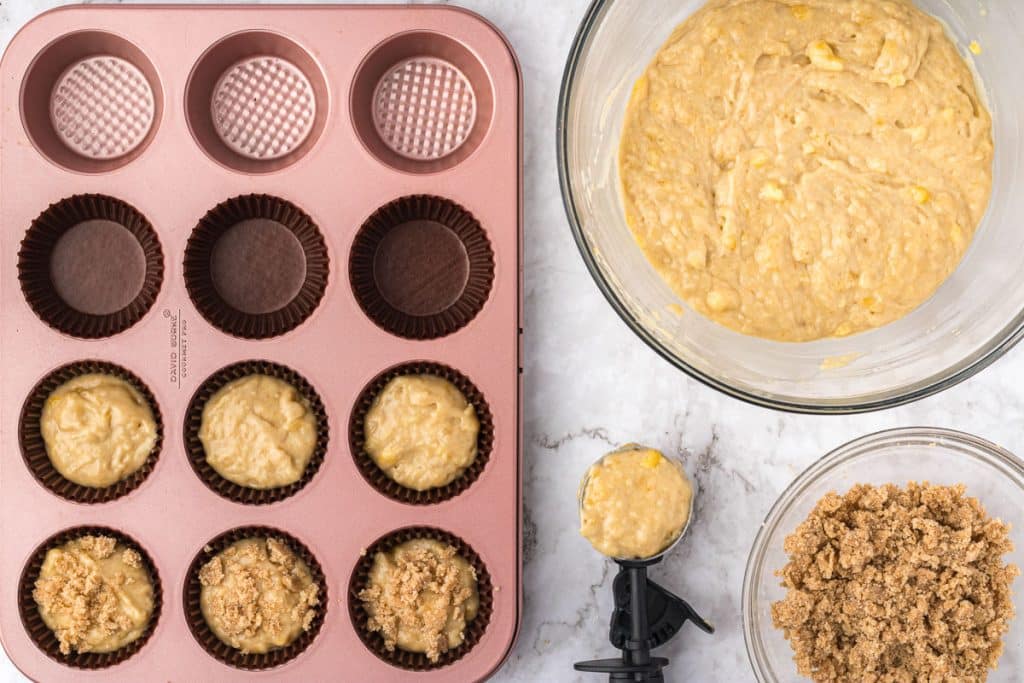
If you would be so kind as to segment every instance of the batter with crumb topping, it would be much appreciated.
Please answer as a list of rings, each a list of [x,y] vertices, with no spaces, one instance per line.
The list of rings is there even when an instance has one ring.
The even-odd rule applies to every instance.
[[[107,536],[82,536],[47,552],[34,587],[33,596],[43,621],[57,636],[61,653],[108,653],[127,645],[143,636],[154,611],[154,591],[152,581],[138,552]]]
[[[457,647],[464,642],[467,624],[476,618],[480,604],[475,570],[452,546],[433,539],[422,538],[408,541],[387,552],[380,552],[375,556],[367,587],[358,594],[369,615],[368,627],[370,631],[381,632],[389,652],[397,647],[406,651],[424,653],[431,662],[439,662],[441,654]]]
[[[238,541],[208,561],[200,570],[200,606],[206,622],[217,637],[227,644],[247,654],[260,654],[289,645],[310,628],[317,615],[320,602],[319,590],[306,563],[279,540],[272,538],[252,538]]]
[[[968,65],[939,22],[906,0],[713,0],[678,27],[637,82],[628,105],[620,149],[620,176],[627,223],[649,261],[679,297],[708,318],[742,333],[781,341],[806,341],[856,333],[896,321],[926,301],[957,267],[986,211],[991,192],[993,155],[992,123]]]

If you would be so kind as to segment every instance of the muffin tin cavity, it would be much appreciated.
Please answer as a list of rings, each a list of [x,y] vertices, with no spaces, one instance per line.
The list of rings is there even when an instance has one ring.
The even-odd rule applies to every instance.
[[[322,568],[313,553],[298,539],[275,528],[259,526],[239,527],[223,533],[206,543],[195,556],[186,573],[183,595],[185,619],[194,638],[206,652],[221,662],[237,669],[253,671],[264,670],[279,666],[298,657],[312,644],[321,630],[330,601],[327,583]],[[228,645],[217,636],[206,622],[200,605],[201,585],[199,578],[200,570],[206,562],[236,542],[253,538],[273,538],[280,541],[305,562],[320,591],[316,617],[308,630],[303,632],[291,645],[261,654],[246,654]]]
[[[398,366],[382,373],[373,379],[361,392],[352,411],[349,426],[349,445],[357,468],[365,480],[380,493],[393,500],[411,505],[432,505],[452,499],[470,488],[484,470],[490,457],[494,439],[494,424],[491,412],[482,393],[466,376],[447,366],[430,362],[415,362]],[[476,459],[458,478],[445,486],[419,491],[398,484],[380,469],[365,449],[365,419],[376,398],[388,383],[398,376],[429,375],[439,377],[452,383],[474,408],[480,425],[479,429]]]
[[[218,329],[237,337],[255,339],[275,337],[295,329],[310,316],[323,298],[329,275],[329,258],[323,236],[311,218],[296,206],[282,199],[265,195],[247,195],[233,198],[217,206],[203,217],[188,240],[184,262],[184,276],[189,295],[201,315]]]
[[[466,326],[482,309],[489,296],[494,277],[494,255],[489,241],[479,222],[461,206],[444,198],[418,195],[401,198],[380,208],[364,222],[352,245],[349,262],[350,281],[355,296],[366,315],[387,332],[403,338],[422,340],[444,337]]]
[[[95,194],[73,196],[52,205],[33,221],[21,244],[18,263],[19,280],[27,302],[39,318],[58,331],[78,338],[98,338],[111,336],[127,330],[146,315],[158,295],[163,279],[163,255],[159,239],[152,225],[137,209],[119,199]]]
[[[466,655],[483,637],[493,612],[493,585],[486,567],[478,554],[462,539],[446,531],[431,527],[419,526],[397,530],[375,541],[361,556],[352,573],[348,588],[348,607],[353,626],[365,646],[380,659],[398,668],[418,672],[440,669],[452,664]],[[425,654],[408,652],[396,647],[393,651],[388,651],[381,635],[368,629],[367,624],[369,616],[358,594],[367,586],[374,559],[378,552],[387,552],[401,544],[414,539],[431,539],[453,546],[457,551],[475,570],[480,604],[477,617],[467,624],[464,642],[458,647],[441,654],[439,662],[431,662]]]
[[[403,172],[426,173],[441,171],[453,167],[470,156],[486,135],[494,109],[493,93],[486,69],[465,45],[445,35],[422,30],[395,35],[374,48],[359,67],[352,88],[350,101],[351,115],[358,135],[368,150],[381,162]]]
[[[40,650],[53,660],[70,667],[88,670],[106,669],[126,661],[142,649],[151,637],[160,618],[162,606],[162,587],[159,574],[152,559],[146,551],[136,540],[121,532],[107,527],[91,526],[80,526],[61,531],[40,544],[31,554],[20,576],[17,597],[22,624],[30,638]],[[60,650],[58,639],[53,632],[44,622],[33,596],[33,592],[47,552],[68,542],[88,535],[100,535],[114,538],[119,543],[138,552],[153,584],[153,612],[145,632],[138,639],[119,649],[108,653],[77,653],[63,654]]]
[[[77,172],[100,173],[112,171],[139,157],[154,137],[163,109],[163,96],[154,66],[138,48],[126,40],[110,33],[92,30],[72,33],[59,38],[43,49],[29,68],[25,77],[21,97],[22,116],[28,135],[42,154],[58,165]]]
[[[193,470],[206,486],[222,497],[237,503],[249,505],[265,505],[281,501],[295,495],[313,479],[319,470],[326,455],[329,439],[329,423],[322,400],[314,388],[303,376],[287,367],[270,362],[253,360],[236,363],[223,368],[212,375],[199,386],[192,398],[186,412],[184,428],[184,442],[186,453]],[[265,489],[257,489],[239,485],[221,476],[207,461],[206,454],[199,437],[204,409],[208,400],[229,382],[256,374],[269,376],[282,380],[292,386],[309,404],[317,422],[317,439],[314,452],[299,480],[287,486]]]
[[[55,495],[73,502],[86,504],[107,503],[127,495],[139,487],[151,474],[159,457],[163,440],[163,425],[160,409],[153,394],[143,381],[134,374],[119,365],[102,361],[88,360],[71,363],[56,369],[44,377],[33,387],[22,408],[19,421],[19,444],[25,464],[38,482]],[[62,385],[71,380],[88,374],[105,374],[124,380],[138,392],[149,405],[156,423],[156,440],[152,450],[141,468],[112,486],[97,488],[80,485],[67,479],[57,471],[48,455],[41,431],[41,421],[44,405],[51,394]]]
[[[189,127],[198,144],[216,161],[236,171],[255,174],[279,171],[297,161],[313,147],[326,126],[328,111],[328,86],[322,71],[309,53],[296,43],[279,34],[263,31],[248,31],[229,36],[209,49],[196,64],[186,87],[186,105]]]

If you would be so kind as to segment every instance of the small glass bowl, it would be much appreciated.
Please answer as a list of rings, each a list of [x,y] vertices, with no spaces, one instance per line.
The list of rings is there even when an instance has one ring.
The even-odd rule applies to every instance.
[[[971,377],[1007,352],[1024,336],[1024,278],[1019,276],[1019,255],[1024,249],[1020,217],[1024,212],[1024,195],[1017,190],[1024,163],[1024,70],[1016,67],[1024,61],[1024,42],[1017,39],[1024,26],[1024,2],[950,2],[946,0],[915,0],[918,7],[942,20],[966,57],[975,65],[994,120],[995,152],[993,193],[988,213],[959,268],[928,301],[904,318],[878,329],[844,338],[794,344],[742,336],[692,311],[668,286],[644,257],[625,221],[620,194],[617,158],[625,108],[634,84],[674,28],[707,0],[595,0],[587,12],[570,53],[561,87],[556,134],[560,183],[568,219],[585,264],[613,308],[639,337],[679,370],[727,394],[766,407],[805,413],[847,413],[883,409],[923,398]],[[975,39],[982,47],[981,55],[972,55],[966,47]]]
[[[606,454],[589,466],[580,484],[577,494],[577,505],[579,517],[582,521],[584,497],[594,469],[610,456],[627,451],[644,450],[656,451],[664,458],[679,468],[691,488],[691,494],[687,520],[680,532],[672,542],[658,553],[650,557],[644,558],[610,558],[617,561],[628,562],[652,562],[662,559],[677,547],[692,526],[695,509],[695,503],[698,493],[697,483],[695,479],[687,474],[683,461],[679,457],[672,455],[667,455],[656,449],[636,443],[628,443]]]
[[[773,506],[754,541],[745,574],[742,600],[744,636],[749,659],[759,682],[800,681],[790,645],[772,624],[771,605],[785,596],[782,580],[774,574],[789,561],[783,547],[785,537],[793,532],[823,496],[832,491],[843,493],[856,484],[892,483],[901,486],[913,481],[942,485],[965,484],[967,496],[978,498],[990,516],[1010,524],[1015,550],[1004,559],[1024,568],[1024,463],[1014,455],[981,438],[950,430],[930,428],[909,428],[881,432],[857,439],[831,452],[798,477]],[[1014,680],[1024,668],[1024,579],[1015,583],[1017,617],[1004,639],[1005,651],[997,671],[990,676],[989,683]]]

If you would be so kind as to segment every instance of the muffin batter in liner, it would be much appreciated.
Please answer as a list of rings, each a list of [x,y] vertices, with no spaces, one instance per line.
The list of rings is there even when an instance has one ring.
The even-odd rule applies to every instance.
[[[210,323],[222,331],[239,338],[260,339],[276,337],[297,328],[315,311],[324,296],[329,276],[329,257],[323,236],[311,217],[289,201],[267,195],[251,194],[232,198],[215,207],[201,219],[189,238],[184,257],[184,277],[189,296],[201,315]],[[303,280],[294,297],[281,307],[266,313],[252,313],[240,310],[226,300],[216,286],[212,265],[217,242],[232,228],[241,223],[252,220],[273,222],[290,231],[300,246],[304,256],[305,268]],[[234,264],[234,268],[243,269],[245,264]]]
[[[366,315],[376,324],[390,333],[403,338],[420,340],[441,338],[455,332],[469,324],[483,308],[489,296],[494,277],[494,256],[489,240],[477,219],[464,208],[450,200],[428,195],[414,195],[398,199],[380,208],[364,222],[353,243],[349,259],[350,282],[355,296]],[[465,283],[453,300],[428,301],[438,312],[421,315],[402,310],[400,302],[389,302],[382,290],[390,280],[397,281],[407,275],[406,269],[398,268],[377,272],[378,251],[392,231],[412,223],[443,226],[460,245],[464,253],[445,253],[442,240],[423,241],[418,250],[429,249],[418,266],[426,269],[420,274],[426,281],[416,291],[428,300],[448,293],[431,291],[431,279],[434,284],[460,266],[466,268]]]
[[[22,623],[27,633],[37,647],[53,660],[70,667],[92,670],[105,669],[125,661],[134,655],[148,642],[158,623],[162,607],[162,585],[153,560],[135,539],[111,528],[95,526],[82,526],[65,530],[54,535],[37,547],[30,557],[21,575],[18,587],[18,604]],[[100,535],[114,538],[119,543],[138,552],[153,585],[153,612],[146,629],[141,637],[119,649],[108,653],[61,653],[59,641],[54,633],[43,621],[33,596],[33,592],[47,552],[72,540],[91,535]]]
[[[197,554],[187,569],[183,593],[184,615],[192,635],[204,650],[221,662],[238,669],[257,671],[277,667],[299,656],[317,637],[321,629],[330,601],[326,579],[320,565],[310,550],[296,538],[282,531],[270,527],[258,526],[248,526],[227,531],[212,539]],[[286,546],[307,565],[313,580],[319,588],[320,603],[317,607],[317,613],[308,631],[304,631],[291,645],[260,654],[246,654],[222,641],[212,630],[207,623],[200,606],[201,584],[199,578],[200,570],[205,563],[236,542],[253,538],[274,538]]]
[[[468,377],[451,368],[441,364],[423,361],[410,363],[395,367],[377,376],[361,393],[352,412],[349,425],[350,449],[358,469],[364,479],[380,493],[394,500],[411,505],[432,505],[454,498],[472,486],[486,466],[493,447],[494,433],[493,419],[485,398]],[[376,398],[389,382],[397,376],[428,375],[438,377],[452,383],[473,407],[480,423],[476,458],[459,476],[447,485],[420,491],[402,485],[393,480],[382,470],[365,450],[365,419]]]
[[[411,671],[429,671],[443,668],[461,659],[480,641],[486,630],[493,611],[493,587],[489,573],[478,554],[462,539],[448,532],[433,527],[410,527],[395,531],[377,540],[363,553],[353,571],[348,588],[348,603],[351,620],[361,640],[376,656],[394,666]],[[441,654],[438,662],[431,662],[424,653],[407,652],[397,647],[389,652],[380,633],[370,631],[367,626],[369,616],[358,594],[367,587],[376,552],[387,552],[401,544],[414,539],[432,539],[451,546],[476,570],[479,601],[479,609],[476,617],[466,625],[465,638],[461,645]]]
[[[55,330],[79,338],[101,338],[111,336],[129,329],[145,316],[155,302],[163,280],[163,254],[159,239],[152,225],[138,210],[121,200],[98,194],[84,194],[70,197],[53,204],[33,221],[21,243],[18,260],[18,275],[26,301],[40,319]],[[73,228],[89,221],[101,221],[114,223],[126,229],[137,241],[145,261],[145,270],[139,290],[131,301],[119,310],[106,314],[91,314],[76,309],[62,299],[51,275],[51,258],[60,239]]]
[[[141,485],[153,470],[160,454],[163,440],[163,424],[159,407],[153,394],[141,379],[127,370],[112,363],[95,360],[89,360],[67,364],[49,373],[34,386],[22,408],[19,423],[19,442],[25,464],[38,482],[57,496],[73,502],[91,504],[110,502],[129,494]],[[80,485],[65,478],[54,466],[48,454],[42,434],[40,421],[45,403],[51,394],[62,385],[75,378],[90,374],[101,374],[113,376],[128,383],[147,401],[156,423],[156,440],[152,450],[142,466],[132,474],[110,486],[99,488]]]
[[[264,505],[281,501],[294,495],[308,484],[318,472],[326,455],[329,438],[328,418],[322,401],[313,386],[301,375],[287,367],[266,361],[243,361],[226,367],[216,372],[200,385],[190,402],[186,413],[184,425],[184,443],[188,459],[194,471],[206,486],[221,496],[234,502],[249,505]],[[222,388],[231,382],[256,373],[279,379],[289,384],[307,401],[315,417],[317,438],[315,449],[300,479],[289,485],[265,489],[256,489],[237,484],[220,475],[207,461],[206,454],[199,436],[204,408],[208,400]]]

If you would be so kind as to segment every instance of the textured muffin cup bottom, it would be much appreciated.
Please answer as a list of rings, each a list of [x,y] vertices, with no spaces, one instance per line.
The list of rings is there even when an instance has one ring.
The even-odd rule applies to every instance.
[[[234,502],[249,505],[265,505],[281,501],[295,495],[311,481],[320,469],[326,455],[329,439],[329,425],[324,404],[313,386],[301,375],[288,367],[266,361],[253,360],[236,363],[218,370],[200,385],[189,403],[184,424],[184,443],[187,456],[193,470],[206,486],[219,495]],[[214,394],[230,382],[253,375],[266,375],[284,381],[296,390],[308,403],[316,420],[316,443],[314,451],[299,480],[289,485],[265,489],[252,488],[235,483],[223,477],[209,464],[199,435],[202,425],[203,412],[207,403]]]
[[[155,138],[164,113],[164,95],[157,67],[138,46],[115,33],[78,26],[68,26],[69,32],[55,38],[39,51],[20,79],[20,112],[25,131],[40,154],[64,169],[78,173],[95,174],[110,173],[141,157]]]
[[[365,221],[354,240],[349,257],[350,284],[363,312],[377,325],[393,335],[409,339],[426,340],[447,336],[468,325],[486,305],[494,279],[495,263],[491,245],[480,223],[464,208],[450,200],[428,195],[414,195],[398,199],[380,208]],[[401,229],[405,246],[388,240]],[[435,235],[430,239],[418,239],[427,228],[433,228]],[[380,258],[382,246],[392,251],[391,258]],[[462,282],[452,282],[453,273],[462,278]]]
[[[111,528],[95,526],[82,526],[65,530],[50,537],[34,550],[20,576],[18,588],[18,602],[21,619],[26,632],[39,649],[53,660],[70,667],[93,670],[108,668],[124,662],[143,648],[153,634],[159,619],[162,607],[162,586],[155,564],[142,546],[130,536]],[[146,629],[138,639],[112,652],[106,653],[62,653],[56,634],[44,623],[33,594],[47,552],[68,542],[88,535],[100,535],[114,538],[121,544],[138,552],[153,584],[153,611]]]
[[[295,329],[308,319],[320,304],[326,290],[329,274],[329,257],[323,236],[312,218],[292,203],[274,196],[253,194],[235,197],[222,203],[207,213],[194,229],[188,241],[184,261],[184,277],[189,295],[200,314],[211,324],[227,334],[246,339],[260,339],[276,337]],[[251,254],[237,253],[233,262],[230,254],[218,254],[218,243],[234,228],[243,224],[276,225],[278,232],[290,232],[302,252],[304,271],[295,278],[274,269],[284,262],[294,260],[286,257],[295,249],[295,244],[271,240],[250,244]],[[266,299],[271,301],[282,294],[267,286],[267,280],[278,281],[296,293],[286,302],[269,311],[259,302],[244,302],[250,310],[242,310],[237,302],[228,301],[217,281],[218,276],[222,281],[230,279],[232,291],[265,290]],[[218,263],[219,275],[213,271]]]
[[[153,394],[141,379],[123,367],[105,361],[87,360],[67,364],[49,373],[33,387],[22,408],[19,421],[19,443],[25,464],[38,482],[54,494],[69,501],[88,504],[105,503],[121,498],[138,488],[152,472],[160,455],[164,433],[161,412]],[[89,374],[101,374],[113,376],[128,383],[145,399],[151,409],[156,425],[156,440],[152,450],[140,468],[125,478],[107,487],[91,487],[78,484],[67,479],[55,468],[48,454],[41,430],[41,417],[46,401],[55,390],[70,380]]]
[[[221,534],[210,541],[199,551],[192,561],[186,574],[183,597],[185,619],[193,636],[206,652],[223,663],[238,669],[256,671],[277,667],[297,657],[311,645],[321,630],[330,601],[326,579],[319,563],[310,550],[299,540],[287,533],[271,527],[249,526],[230,530]],[[303,631],[291,644],[262,654],[246,654],[222,641],[212,630],[203,615],[200,603],[201,589],[199,574],[205,563],[236,542],[243,540],[273,538],[282,542],[306,564],[314,581],[320,590],[316,616],[307,631]]]
[[[483,637],[493,612],[493,585],[485,565],[477,553],[462,539],[446,531],[431,527],[412,527],[398,530],[377,540],[364,552],[353,571],[348,590],[348,608],[353,625],[364,645],[380,659],[399,668],[416,672],[440,669],[453,664],[466,655]],[[431,662],[424,653],[409,652],[397,647],[389,652],[380,633],[372,631],[368,628],[369,615],[359,595],[368,585],[375,557],[378,552],[388,552],[400,544],[417,539],[432,539],[452,546],[475,570],[480,604],[477,616],[467,624],[463,643],[457,647],[441,654],[438,662]]]
[[[131,327],[144,317],[155,301],[163,281],[163,253],[155,229],[140,212],[125,202],[103,194],[74,195],[52,205],[33,221],[21,243],[18,260],[18,275],[26,301],[38,317],[55,330],[79,338],[100,338],[115,335]],[[83,228],[86,234],[75,234],[75,249],[62,249],[69,261],[54,269],[53,259],[62,239],[76,228]],[[116,261],[118,251],[128,259],[132,251],[139,255],[138,273]],[[127,302],[110,312],[111,302],[133,289],[138,290]],[[75,308],[61,296],[61,290],[75,294],[79,308]],[[123,239],[118,238],[116,225],[128,232]],[[92,312],[79,310],[92,307]]]
[[[395,367],[382,373],[372,380],[361,393],[352,411],[349,427],[350,448],[358,470],[367,482],[380,493],[393,500],[412,505],[431,505],[452,499],[471,487],[486,467],[493,448],[494,426],[491,412],[484,396],[468,377],[447,366],[431,362],[412,362]],[[478,436],[476,458],[459,476],[447,485],[420,491],[399,484],[380,468],[366,450],[365,421],[373,403],[389,382],[398,377],[425,375],[441,378],[453,384],[473,407],[480,425]]]

